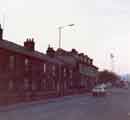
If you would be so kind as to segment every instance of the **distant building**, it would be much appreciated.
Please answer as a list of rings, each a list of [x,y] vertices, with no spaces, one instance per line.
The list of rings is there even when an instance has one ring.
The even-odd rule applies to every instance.
[[[121,80],[128,81],[130,82],[130,74],[123,74],[125,75],[121,75]]]

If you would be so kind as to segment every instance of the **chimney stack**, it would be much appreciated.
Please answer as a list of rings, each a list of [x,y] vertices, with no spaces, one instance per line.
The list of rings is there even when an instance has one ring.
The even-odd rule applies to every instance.
[[[1,26],[1,23],[0,25],[0,40],[3,40],[3,30]]]
[[[52,46],[51,48],[49,44],[47,51],[46,52],[48,56],[53,57],[55,55],[55,51]]]
[[[34,51],[35,49],[35,43],[33,38],[27,38],[25,42],[24,43],[24,47],[29,49],[30,50]]]

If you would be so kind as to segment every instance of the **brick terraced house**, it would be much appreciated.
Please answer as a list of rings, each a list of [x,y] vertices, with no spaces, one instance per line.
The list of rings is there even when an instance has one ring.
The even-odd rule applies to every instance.
[[[75,74],[74,73],[75,78],[73,78],[75,86],[77,87],[75,88],[79,88],[78,91],[82,88],[83,91],[83,87],[85,91],[87,90],[89,91],[95,86],[97,77],[98,68],[94,65],[93,64],[93,59],[89,58],[88,56],[83,54],[84,53],[79,53],[74,49],[72,49],[72,50],[68,52],[69,51],[61,50],[64,51],[62,55],[57,54],[59,55],[57,55],[59,59],[61,59],[67,63],[65,64],[69,64],[66,66],[70,66],[73,65],[73,69],[72,70]],[[59,51],[59,50],[60,49],[56,50]]]
[[[39,52],[35,50],[35,44],[34,39],[28,39],[24,42],[24,46],[19,45],[9,41],[3,39],[3,31],[1,27],[0,28],[0,74],[1,72],[0,79],[0,105],[8,105],[16,103],[27,102],[38,100],[39,100],[61,96],[72,94],[79,94],[81,90],[82,91],[86,92],[94,86],[98,69],[97,67],[93,65],[92,61],[93,60],[88,57],[82,54],[80,54],[74,49],[71,50],[73,51],[68,52],[64,50],[58,48],[56,52],[52,47],[48,47],[46,54]]]

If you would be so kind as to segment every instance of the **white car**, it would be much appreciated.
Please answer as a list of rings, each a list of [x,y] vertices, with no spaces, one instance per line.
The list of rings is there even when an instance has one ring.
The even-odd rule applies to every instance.
[[[101,86],[97,86],[92,89],[92,92],[93,96],[104,96],[106,94],[106,90],[104,85],[99,85]]]

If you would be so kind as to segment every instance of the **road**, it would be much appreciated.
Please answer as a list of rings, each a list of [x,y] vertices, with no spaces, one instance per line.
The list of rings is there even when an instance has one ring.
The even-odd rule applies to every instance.
[[[117,89],[113,88],[111,91],[111,94],[110,94],[105,97],[94,97],[85,95],[81,95],[68,97],[57,99],[48,103],[44,104],[26,105],[28,106],[20,107],[16,107],[15,109],[11,109],[7,111],[1,111],[0,114],[0,120],[130,120],[130,87],[127,91],[127,89]]]

